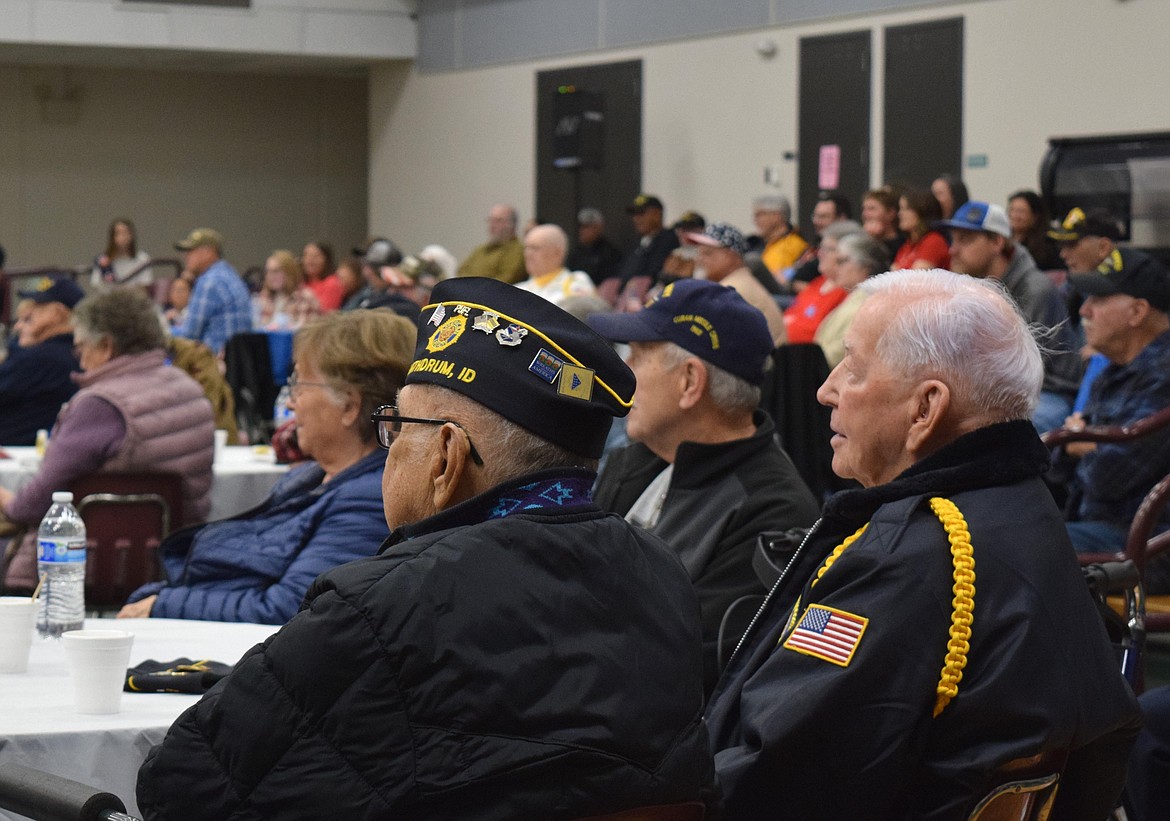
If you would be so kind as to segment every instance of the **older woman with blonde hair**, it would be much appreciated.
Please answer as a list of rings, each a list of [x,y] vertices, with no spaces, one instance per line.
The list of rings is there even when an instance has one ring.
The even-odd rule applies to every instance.
[[[377,406],[394,403],[414,353],[415,324],[385,309],[330,313],[307,324],[294,339],[294,369],[289,381],[300,449],[313,460],[291,470],[259,507],[235,517],[173,534],[160,546],[167,581],[148,584],[133,593],[119,616],[177,618],[281,624],[294,616],[313,578],[336,565],[374,554],[388,533],[384,517],[381,488],[384,454],[379,450],[372,414]]]
[[[267,258],[265,265],[265,273],[261,289],[253,298],[253,326],[258,329],[269,330],[296,330],[322,313],[321,306],[313,292],[305,285],[302,269],[294,255],[286,250],[276,250]]]

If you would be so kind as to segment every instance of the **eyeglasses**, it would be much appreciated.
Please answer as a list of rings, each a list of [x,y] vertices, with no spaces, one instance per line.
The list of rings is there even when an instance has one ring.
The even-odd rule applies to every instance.
[[[307,381],[301,380],[295,371],[289,374],[287,382],[290,394],[295,397],[300,393],[300,389],[310,387],[315,387],[332,388],[333,386],[328,383],[323,382]]]
[[[401,429],[402,423],[414,423],[434,425],[452,424],[459,428],[467,438],[471,459],[478,466],[482,467],[484,463],[465,428],[459,423],[454,420],[410,417],[398,415],[396,405],[384,405],[377,408],[371,418],[376,426],[378,444],[384,449],[389,449]]]

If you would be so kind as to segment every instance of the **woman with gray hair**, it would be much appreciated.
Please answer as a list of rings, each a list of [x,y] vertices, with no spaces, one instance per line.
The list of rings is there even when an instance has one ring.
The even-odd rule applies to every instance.
[[[11,522],[26,525],[30,532],[11,557],[5,579],[6,586],[20,588],[35,584],[35,527],[51,505],[51,494],[96,471],[170,471],[182,475],[184,523],[204,521],[210,506],[214,423],[211,405],[197,381],[166,362],[165,338],[154,304],[136,286],[102,290],[82,300],[73,311],[75,349],[83,371],[73,377],[81,388],[59,413],[39,472],[18,494],[0,488],[0,513]]]
[[[846,236],[862,231],[862,225],[852,220],[840,220],[829,225],[823,233],[818,251],[819,274],[800,291],[794,301],[783,313],[789,343],[813,343],[816,330],[825,317],[845,299],[848,294],[830,277],[836,265],[838,243]]]
[[[852,233],[841,238],[836,247],[834,264],[827,269],[826,277],[849,294],[844,300],[825,317],[817,328],[813,341],[820,346],[830,367],[835,367],[844,357],[844,337],[855,315],[865,299],[865,293],[857,290],[857,286],[869,277],[888,270],[889,259],[885,245],[864,233]]]

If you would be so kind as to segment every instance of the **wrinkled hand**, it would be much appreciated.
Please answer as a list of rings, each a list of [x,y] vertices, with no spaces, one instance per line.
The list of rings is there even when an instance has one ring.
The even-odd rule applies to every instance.
[[[158,597],[157,595],[152,595],[136,602],[127,604],[118,612],[117,618],[146,618],[150,616],[152,608]]]

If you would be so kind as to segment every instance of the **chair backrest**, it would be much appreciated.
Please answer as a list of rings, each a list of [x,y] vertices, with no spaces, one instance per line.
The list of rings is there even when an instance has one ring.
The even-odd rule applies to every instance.
[[[88,608],[98,610],[119,608],[124,604],[129,594],[142,585],[162,577],[157,550],[162,540],[182,519],[182,477],[175,473],[135,472],[98,472],[79,480],[72,485],[76,507],[86,525],[88,553],[86,571],[86,602]]]
[[[701,802],[686,802],[677,804],[650,806],[620,811],[614,813],[581,819],[578,821],[702,821],[705,814],[705,805]]]
[[[247,433],[250,443],[266,442],[272,435],[272,423],[274,404],[280,391],[274,381],[270,349],[267,336],[259,332],[244,332],[232,336],[226,344],[224,354],[226,377],[233,393],[239,429]]]
[[[831,370],[818,344],[785,344],[777,347],[772,354],[773,367],[767,372],[761,390],[761,407],[772,417],[784,448],[802,478],[818,499],[849,484],[835,475],[831,469],[832,455],[830,421],[831,410],[817,401],[816,392]]]
[[[1067,756],[1067,752],[1059,751],[1014,760],[1004,765],[995,772],[992,779],[992,785],[968,817],[968,821],[1046,821],[1050,816]]]

